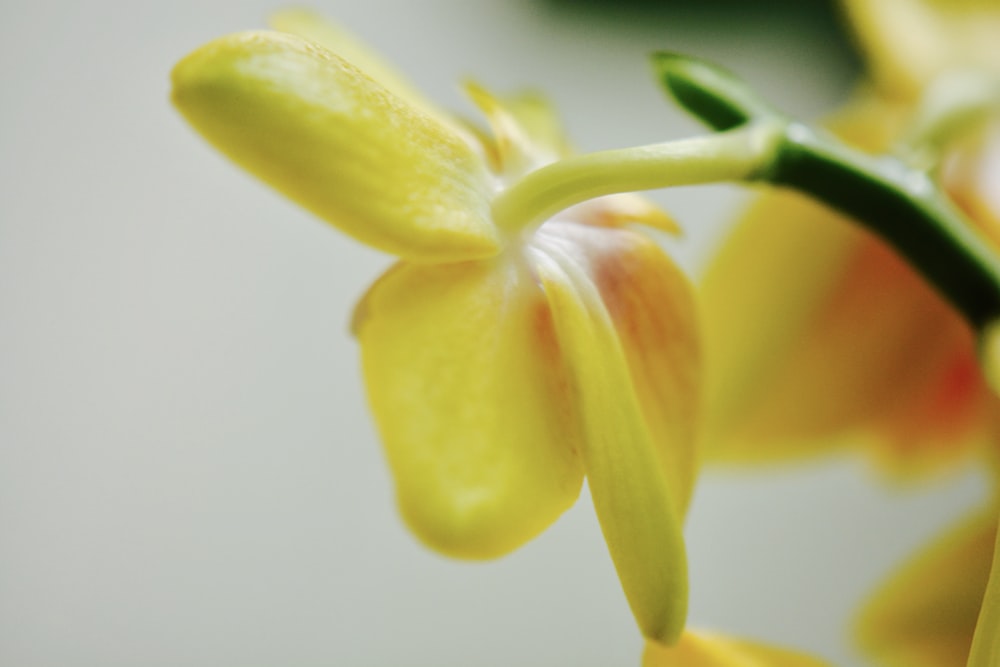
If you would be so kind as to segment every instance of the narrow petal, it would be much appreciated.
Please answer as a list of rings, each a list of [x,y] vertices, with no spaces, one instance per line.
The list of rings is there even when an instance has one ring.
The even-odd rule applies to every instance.
[[[543,236],[562,244],[573,257],[584,266],[612,323],[628,365],[628,371],[656,452],[659,456],[674,504],[680,515],[684,516],[692,495],[698,466],[696,426],[700,419],[702,366],[699,329],[692,288],[688,280],[653,240],[636,232],[620,229],[595,229],[587,225],[552,221],[544,227]]]
[[[962,523],[906,563],[880,588],[866,605],[858,619],[857,636],[860,647],[880,665],[888,667],[952,667],[966,664],[991,565],[997,525],[996,507],[990,507]]]
[[[558,159],[562,153],[546,142],[538,142],[531,134],[532,128],[526,127],[522,124],[514,109],[507,106],[505,102],[475,82],[469,81],[464,84],[465,92],[484,114],[489,122],[493,134],[496,152],[496,168],[505,178],[515,179],[533,169]]]
[[[992,563],[989,577],[978,619],[969,658],[968,667],[994,667],[1000,663],[1000,532],[997,532],[997,539],[993,546]]]
[[[440,266],[398,265],[371,288],[356,319],[369,398],[395,479],[398,501],[404,518],[417,535],[430,546],[451,556],[486,559],[508,553],[543,530],[577,498],[582,481],[582,468],[575,449],[578,429],[548,307],[527,269],[511,259]]]
[[[387,90],[342,58],[301,38],[277,32],[251,32],[221,38],[188,55],[173,71],[173,101],[190,123],[216,147],[254,175],[349,234],[380,249],[421,261],[453,261],[491,256],[498,251],[498,238],[489,216],[491,184],[483,158],[455,131]]]
[[[913,98],[932,80],[947,69],[963,67],[981,67],[1000,72],[1000,10],[994,0],[844,0],[844,5],[861,47],[866,53],[872,73],[881,88],[891,94]]]
[[[689,303],[684,296],[676,303],[677,276],[666,271],[640,236],[627,231],[583,227],[573,231],[551,222],[538,235],[534,249],[538,274],[552,309],[558,342],[566,357],[583,424],[581,451],[593,502],[624,591],[642,632],[650,639],[668,643],[675,641],[683,628],[687,603],[687,567],[681,526],[683,507],[693,473],[693,443],[690,437],[698,388],[691,383],[691,341]],[[640,363],[643,358],[651,367],[641,375],[633,373],[629,362]],[[649,420],[648,407],[666,409],[662,421]],[[636,290],[632,298],[619,289],[628,279]],[[655,443],[656,436],[671,438],[667,442]],[[658,280],[668,280],[667,285],[647,285]],[[601,299],[604,293],[610,295],[607,308]],[[618,327],[634,329],[622,336]],[[669,349],[675,338],[679,349]],[[632,354],[623,348],[636,347]]]
[[[648,642],[643,655],[642,667],[829,667],[827,662],[799,652],[743,640],[707,633],[686,631],[677,645],[670,647]]]

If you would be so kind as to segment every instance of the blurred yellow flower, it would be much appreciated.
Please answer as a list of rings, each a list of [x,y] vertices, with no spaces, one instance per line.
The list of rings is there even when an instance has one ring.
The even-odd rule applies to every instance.
[[[816,454],[847,443],[862,444],[889,472],[901,474],[938,470],[943,463],[960,459],[970,450],[995,443],[1000,435],[1000,411],[979,370],[973,333],[944,300],[880,240],[828,209],[792,192],[769,190],[757,198],[706,271],[699,294],[703,305],[707,372],[706,457],[718,461],[764,461]],[[975,222],[999,241],[1000,202],[996,198],[998,140],[984,129],[950,151],[943,163],[944,186]],[[830,128],[849,143],[874,152],[884,152],[899,138],[917,93],[871,88],[831,120]],[[862,28],[863,42],[877,72],[916,62],[914,54],[898,52],[896,24],[884,22],[883,13],[893,7],[893,21],[905,10],[927,12],[939,3],[903,0],[880,3],[855,0],[846,3]],[[940,26],[966,25],[957,8],[968,5],[978,14],[984,3],[950,3]],[[922,87],[949,62],[915,68],[909,76]],[[969,54],[981,51],[967,44]]]
[[[1000,405],[980,370],[974,331],[928,284],[883,242],[836,213],[794,193],[769,189],[755,200],[708,269],[701,284],[706,353],[706,459],[724,463],[770,462],[825,453],[847,445],[869,454],[888,475],[907,479],[973,460],[994,464],[1000,449]],[[856,629],[860,645],[878,664],[896,667],[994,666],[1000,655],[1000,572],[995,565],[996,506],[991,507],[932,544],[885,584],[865,607]],[[904,128],[914,123],[918,100],[937,77],[957,69],[1000,76],[1000,5],[991,0],[843,0],[863,51],[868,55],[871,80],[852,103],[831,120],[830,129],[848,142],[871,152],[885,152],[904,139]],[[944,145],[935,169],[945,190],[976,226],[1000,247],[1000,119],[964,127]]]
[[[673,642],[683,629],[687,598],[686,562],[681,528],[695,477],[694,425],[697,419],[699,354],[690,290],[685,278],[653,241],[625,226],[634,221],[671,230],[669,218],[632,195],[613,195],[574,205],[572,194],[544,204],[516,199],[514,190],[524,176],[566,156],[566,142],[548,105],[534,94],[502,100],[471,84],[467,92],[490,121],[492,136],[456,120],[429,103],[360,43],[306,11],[289,11],[275,17],[276,32],[250,32],[223,37],[195,51],[175,67],[173,99],[178,109],[207,140],[250,172],[356,239],[403,258],[375,283],[357,309],[354,320],[370,402],[394,477],[401,514],[418,537],[437,551],[464,558],[491,558],[510,552],[542,531],[576,500],[584,475],[628,601],[646,637]]]

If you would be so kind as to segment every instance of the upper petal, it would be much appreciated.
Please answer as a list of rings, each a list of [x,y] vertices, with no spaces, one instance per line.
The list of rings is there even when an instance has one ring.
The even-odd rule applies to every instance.
[[[681,525],[694,467],[692,432],[698,393],[691,371],[698,361],[692,346],[690,303],[682,282],[647,240],[630,231],[548,223],[539,233],[533,247],[537,272],[551,307],[559,344],[566,357],[583,427],[580,448],[595,508],[625,593],[642,632],[652,640],[675,642],[684,625],[687,601],[687,569]]]
[[[430,114],[440,118],[448,116],[430,101],[388,62],[356,36],[311,9],[300,7],[282,9],[271,15],[269,23],[274,29],[301,37],[328,50],[353,64],[392,93]]]
[[[491,256],[499,250],[499,239],[488,212],[492,185],[483,158],[463,137],[416,106],[395,95],[342,58],[302,38],[275,32],[250,32],[219,38],[189,55],[173,71],[173,100],[180,111],[211,143],[250,172],[347,233],[382,250],[422,261],[451,261]]]
[[[966,520],[912,558],[882,586],[866,604],[858,620],[857,635],[861,648],[879,664],[889,667],[950,667],[966,664],[990,570],[997,527],[996,507],[990,507]]]
[[[827,667],[828,663],[800,652],[709,633],[686,631],[677,645],[669,647],[647,642],[642,661],[642,667]]]
[[[395,479],[399,505],[408,524],[425,543],[449,555],[476,558],[494,557],[508,552],[539,533],[577,498],[582,480],[582,470],[575,447],[578,430],[548,307],[540,290],[521,263],[507,257],[493,261],[434,266],[399,264],[374,286],[363,303],[356,322],[370,401]]]

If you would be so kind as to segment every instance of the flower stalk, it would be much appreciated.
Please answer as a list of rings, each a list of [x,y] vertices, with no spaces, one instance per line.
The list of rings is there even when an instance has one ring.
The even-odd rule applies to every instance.
[[[658,54],[655,63],[665,87],[681,105],[711,127],[726,132],[763,125],[778,138],[760,146],[768,155],[758,156],[759,169],[748,172],[744,180],[764,182],[798,190],[850,216],[888,242],[946,297],[979,333],[1000,317],[1000,259],[988,242],[947,198],[923,171],[894,156],[871,156],[783,116],[758,98],[743,82],[713,65],[673,54]],[[953,125],[950,119],[968,116],[953,106],[947,108],[948,127]],[[979,96],[971,100],[977,116],[982,114],[986,100]]]
[[[532,228],[564,209],[594,198],[624,192],[749,179],[771,161],[780,135],[780,125],[760,122],[751,126],[717,134],[630,148],[604,151],[568,157],[531,172],[495,198],[492,205],[493,218],[498,227],[509,231]]]

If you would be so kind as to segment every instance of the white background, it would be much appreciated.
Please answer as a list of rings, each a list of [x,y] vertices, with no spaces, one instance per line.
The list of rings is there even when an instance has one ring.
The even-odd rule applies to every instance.
[[[227,667],[351,665],[449,666],[636,665],[641,646],[586,497],[546,534],[509,558],[481,565],[447,561],[418,547],[395,515],[390,484],[363,400],[356,348],[345,327],[354,301],[391,259],[348,240],[251,180],[210,150],[168,105],[168,72],[174,61],[203,42],[228,32],[261,26],[274,4],[267,0],[104,0],[52,3],[34,0],[0,2],[0,667]],[[729,64],[780,105],[801,116],[815,117],[847,95],[854,74],[822,25],[800,19],[660,12],[617,19],[538,0],[320,1],[319,7],[374,43],[442,104],[470,112],[453,83],[467,74],[500,91],[527,83],[546,89],[562,110],[578,147],[592,150],[658,141],[699,131],[663,98],[645,59],[653,49],[689,51]],[[894,562],[983,495],[977,479],[965,476],[916,492],[890,496],[863,464],[849,460],[750,477],[708,473],[688,521],[694,624],[813,649],[844,665],[854,660],[845,639],[849,612]],[[683,221],[689,238],[671,247],[685,266],[694,267],[738,202],[732,188],[701,188],[660,193],[657,198]]]

